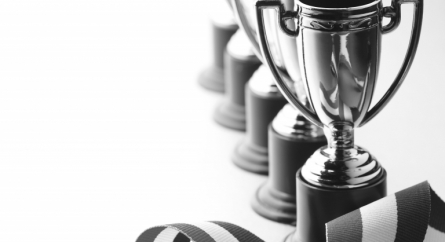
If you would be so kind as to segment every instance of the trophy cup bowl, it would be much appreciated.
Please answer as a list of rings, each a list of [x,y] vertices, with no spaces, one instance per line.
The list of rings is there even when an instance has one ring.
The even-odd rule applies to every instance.
[[[381,111],[394,95],[404,80],[413,61],[419,42],[423,11],[423,0],[393,0],[391,7],[383,7],[381,0],[329,1],[301,0],[296,2],[293,11],[286,11],[283,5],[276,1],[257,1],[257,21],[262,53],[274,76],[278,87],[287,100],[309,120],[324,130],[329,145],[320,148],[311,156],[297,174],[297,229],[295,234],[289,237],[288,241],[325,241],[324,224],[337,217],[383,197],[386,192],[386,173],[374,156],[364,149],[354,144],[354,129],[367,123]],[[403,3],[414,3],[414,21],[407,53],[398,74],[390,88],[376,105],[370,109],[378,72],[381,46],[381,36],[394,30],[399,25],[401,16],[400,9]],[[269,45],[263,10],[270,8],[275,9],[278,17],[277,22],[284,33],[294,37],[294,44],[298,51],[291,57],[298,66],[287,65],[284,71],[275,62]],[[310,107],[302,103],[282,74],[292,68],[300,70]],[[390,22],[383,27],[382,21],[384,17],[390,18]],[[289,28],[286,23],[292,20],[296,28]],[[286,46],[281,46],[281,51],[286,53]]]
[[[296,219],[295,174],[315,150],[326,144],[326,140],[321,129],[306,119],[293,107],[282,107],[286,102],[275,85],[271,73],[267,69],[268,73],[262,73],[262,79],[251,78],[246,93],[246,102],[251,104],[247,109],[252,115],[248,116],[248,121],[251,125],[247,130],[247,138],[236,149],[233,156],[234,163],[243,168],[255,172],[253,167],[261,165],[268,171],[269,177],[266,183],[259,187],[252,200],[252,207],[259,215],[274,221],[290,224],[294,224]],[[294,39],[282,33],[275,23],[277,18],[275,13],[265,13],[265,27],[270,34],[269,43],[272,55],[280,70],[290,70],[283,74],[295,93],[302,101],[306,102],[305,90],[300,77],[300,72],[298,68],[286,68],[286,66],[298,66],[294,57],[297,51]],[[247,35],[259,59],[263,59],[259,43],[255,12],[255,0],[233,0],[232,6],[240,27]],[[248,154],[246,147],[255,147],[255,144],[262,144],[266,151],[262,162],[258,159],[254,161],[240,158],[241,154]],[[293,9],[294,0],[279,0],[287,9]],[[276,96],[280,96],[281,102],[281,107],[273,109],[271,104]],[[268,93],[262,92],[259,86],[270,86]],[[284,45],[286,52],[281,51]]]

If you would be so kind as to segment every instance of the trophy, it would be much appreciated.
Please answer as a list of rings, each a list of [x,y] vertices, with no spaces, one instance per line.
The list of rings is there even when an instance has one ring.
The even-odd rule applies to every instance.
[[[295,109],[288,105],[282,109],[284,102],[280,102],[281,106],[275,105],[276,110],[271,108],[272,104],[278,95],[282,98],[274,82],[270,71],[266,72],[260,68],[250,81],[246,91],[246,103],[251,103],[248,107],[248,123],[247,138],[236,148],[232,160],[239,166],[258,173],[262,170],[268,170],[269,177],[266,183],[259,187],[252,200],[252,207],[259,215],[274,221],[290,224],[294,224],[296,219],[295,174],[315,150],[327,143],[322,130],[307,120]],[[249,38],[254,50],[262,60],[257,33],[255,13],[255,0],[233,0],[232,4],[240,26],[246,33]],[[289,46],[291,53],[296,52],[293,38],[288,37],[275,27],[276,18],[273,14],[265,15],[266,28],[272,33],[269,40],[271,44],[273,58],[278,62],[281,69],[285,69],[287,65],[293,66],[290,53],[281,52],[280,46]],[[257,159],[241,160],[239,155],[247,152],[249,146],[256,148],[260,145],[268,151],[263,153],[264,160]],[[304,86],[299,82],[294,84],[294,89],[300,93],[304,93]],[[285,4],[289,9],[293,9],[293,0],[282,0],[281,3]],[[292,69],[292,75],[296,77],[300,76],[298,69]],[[277,118],[273,117],[278,113]]]
[[[268,132],[267,131],[269,125],[278,112],[287,102],[281,94],[273,81],[273,77],[269,70],[265,65],[261,65],[246,84],[245,91],[246,119],[246,134],[242,141],[236,145],[231,158],[234,164],[243,169],[250,172],[265,175],[269,174]]]
[[[329,144],[317,150],[297,173],[296,177],[297,195],[297,231],[289,236],[285,241],[300,242],[325,241],[325,224],[333,219],[379,199],[386,195],[386,172],[373,155],[366,150],[354,144],[354,128],[362,126],[368,122],[380,112],[395,94],[408,73],[416,52],[421,30],[423,10],[423,0],[393,0],[391,6],[385,8],[380,0],[356,0],[352,1],[340,0],[323,1],[319,0],[296,0],[293,11],[287,11],[279,1],[260,1],[256,3],[258,31],[263,55],[274,76],[278,87],[287,100],[308,119],[323,129]],[[405,3],[414,3],[414,21],[407,53],[398,74],[389,89],[377,104],[369,110],[377,78],[381,46],[381,36],[396,29],[401,19],[401,5]],[[277,14],[277,23],[283,32],[294,38],[294,44],[298,51],[293,57],[298,66],[287,66],[284,70],[274,61],[271,45],[268,40],[264,9],[274,9]],[[300,70],[309,103],[303,103],[286,79],[284,72],[295,68]],[[383,25],[383,17],[390,18],[389,24]],[[281,46],[283,52],[293,52],[286,46]],[[290,27],[288,23],[293,23],[295,27]]]
[[[198,78],[198,83],[203,87],[209,90],[219,92],[224,92],[224,54],[227,44],[232,36],[237,31],[238,27],[234,19],[233,15],[227,2],[223,3],[218,1],[217,8],[214,9],[214,13],[211,18],[212,28],[212,51],[213,63],[201,72]]]
[[[236,145],[231,158],[234,164],[247,171],[263,175],[267,175],[269,171],[268,138],[267,130],[270,123],[279,111],[287,102],[281,94],[273,81],[273,77],[267,66],[261,65],[248,82],[245,88],[246,116],[246,134],[242,141]],[[248,15],[251,23],[255,28],[255,5],[253,0],[247,0],[250,4],[250,8],[243,9],[234,7],[234,12],[235,16],[241,13]],[[259,59],[262,58],[257,39],[253,45],[249,43],[250,47]],[[251,34],[248,28],[243,29],[249,39]],[[233,7],[237,3],[232,3]]]
[[[247,82],[260,65],[260,62],[251,49],[249,41],[243,32],[238,30],[232,37],[229,42],[226,49],[224,63],[225,94],[224,98],[215,111],[213,117],[217,123],[227,128],[242,131],[246,130],[245,90],[245,86]]]

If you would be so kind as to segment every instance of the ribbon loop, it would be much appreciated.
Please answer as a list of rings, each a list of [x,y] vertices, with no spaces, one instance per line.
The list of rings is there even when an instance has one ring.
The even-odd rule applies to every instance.
[[[328,242],[347,241],[352,241],[344,239],[352,236],[358,239],[353,241],[357,241],[368,242],[372,241],[387,242],[434,242],[445,241],[445,204],[435,193],[431,188],[428,182],[421,183],[386,197],[338,218],[326,224],[326,237]]]
[[[331,221],[326,224],[326,242],[438,242],[445,242],[445,204],[426,181],[376,201]],[[224,222],[213,221],[194,224],[187,224],[181,223],[152,227],[140,235],[136,242],[265,242],[252,233],[236,225]]]
[[[136,242],[191,242],[189,241],[198,242],[265,242],[250,232],[238,226],[229,223],[216,221],[211,222],[204,222],[196,224],[173,224],[154,227],[150,228],[140,235]]]

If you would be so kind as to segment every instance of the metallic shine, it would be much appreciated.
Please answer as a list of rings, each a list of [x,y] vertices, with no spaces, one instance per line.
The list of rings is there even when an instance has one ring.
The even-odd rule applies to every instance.
[[[271,124],[271,125],[276,132],[284,136],[307,141],[318,141],[322,140],[324,135],[322,130],[315,125],[309,122],[293,107],[289,104],[286,104],[280,111],[274,119]]]
[[[304,85],[301,78],[301,74],[299,69],[298,59],[294,58],[297,54],[297,47],[294,38],[280,32],[280,28],[275,23],[278,16],[276,12],[264,13],[265,30],[269,35],[268,40],[270,51],[275,63],[281,71],[286,81],[288,86],[292,88],[294,95],[298,97],[301,102],[308,103]],[[234,8],[235,15],[241,27],[247,35],[253,47],[254,51],[261,60],[263,59],[260,48],[256,21],[255,16],[255,4],[258,0],[232,0],[232,5]],[[314,127],[308,120],[301,116],[300,112],[295,112],[295,116],[292,121],[290,118],[288,122],[294,122],[298,119],[301,126],[296,126],[297,130],[306,127]],[[292,10],[295,4],[295,0],[279,0],[275,1],[282,4],[282,10]],[[280,126],[277,130],[281,130],[283,135],[292,135],[296,132],[293,128],[285,129],[286,126]],[[288,28],[295,28],[296,26],[290,17],[286,23]],[[259,83],[250,83],[251,87],[259,89],[265,85]],[[267,88],[273,92],[278,90],[274,81],[272,86]],[[321,134],[321,129],[315,126],[316,132]],[[310,139],[313,137],[309,135],[306,139]],[[305,130],[303,134],[309,133]],[[273,80],[273,76],[268,74]],[[294,68],[285,68],[291,66]],[[265,90],[263,87],[261,90]]]
[[[381,33],[380,25],[376,25],[362,30],[333,32],[309,28],[301,28],[299,38],[297,38],[297,44],[300,55],[296,56],[301,62],[303,80],[306,86],[310,102],[321,122],[325,125],[335,121],[347,121],[353,123],[355,127],[360,124],[370,106],[377,78],[378,65],[380,54]]]
[[[377,0],[369,4],[350,8],[322,8],[310,6],[297,1],[293,13],[284,12],[281,4],[274,1],[257,1],[257,20],[260,45],[265,61],[269,65],[278,87],[288,101],[308,119],[318,126],[323,127],[329,144],[319,149],[306,163],[302,169],[302,177],[310,183],[317,186],[341,189],[367,186],[379,179],[382,175],[382,168],[375,158],[368,152],[362,148],[354,145],[354,128],[363,125],[374,117],[389,102],[404,80],[415,56],[420,36],[423,12],[423,0],[392,0],[392,6],[383,8],[381,0]],[[381,100],[369,111],[377,78],[381,46],[381,35],[393,31],[400,24],[400,5],[404,3],[414,3],[414,22],[407,54],[396,79]],[[284,71],[275,64],[275,60],[271,57],[267,34],[264,24],[263,9],[275,9],[279,16],[278,22],[284,33],[296,38],[293,44],[298,50],[295,54],[289,56],[293,65],[286,64]],[[291,82],[287,81],[283,73],[290,73],[292,69],[301,71],[303,82],[311,107],[307,106],[294,91],[294,85],[299,81],[291,75]],[[284,23],[291,17],[297,28],[289,30]],[[382,26],[383,17],[391,18],[389,25]],[[281,46],[282,52],[294,50],[287,46]]]

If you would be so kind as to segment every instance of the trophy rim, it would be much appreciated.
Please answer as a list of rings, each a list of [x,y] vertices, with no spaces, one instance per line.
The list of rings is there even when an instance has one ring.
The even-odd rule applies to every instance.
[[[383,0],[376,0],[370,3],[363,5],[353,7],[339,8],[329,8],[312,6],[304,3],[299,0],[295,0],[295,4],[301,7],[306,8],[312,10],[332,11],[351,11],[365,9],[374,5],[378,4]]]

